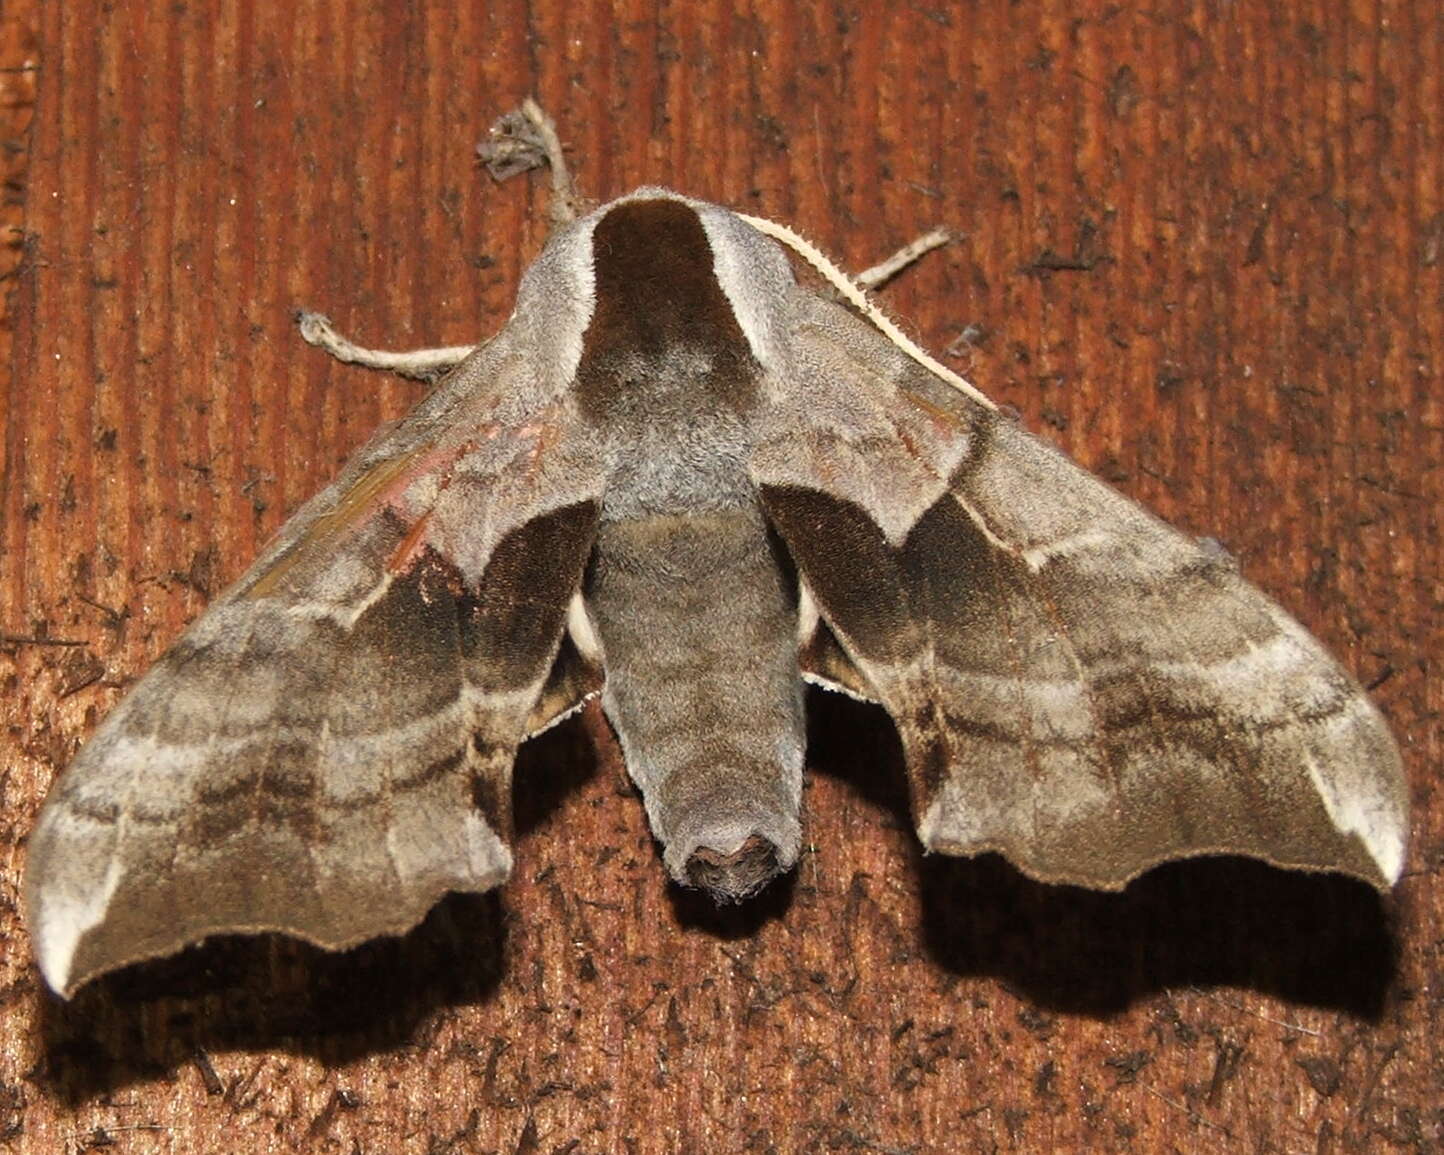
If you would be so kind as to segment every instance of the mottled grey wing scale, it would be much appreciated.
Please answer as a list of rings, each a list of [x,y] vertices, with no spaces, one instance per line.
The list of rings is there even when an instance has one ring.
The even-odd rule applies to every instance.
[[[1402,866],[1407,816],[1401,762],[1387,727],[1356,682],[1287,614],[1242,579],[1224,556],[1177,533],[1010,421],[957,393],[837,305],[799,294],[790,380],[772,382],[773,411],[753,468],[769,515],[785,541],[821,617],[802,649],[805,674],[881,702],[896,721],[906,754],[920,836],[928,848],[956,855],[998,851],[1037,879],[1112,889],[1164,860],[1206,853],[1246,854],[1284,866],[1343,871],[1386,887]],[[871,460],[886,463],[887,485],[867,476]]]
[[[334,949],[411,928],[445,892],[489,890],[509,872],[510,773],[516,747],[533,728],[572,707],[596,680],[595,666],[575,654],[548,677],[594,533],[601,469],[575,427],[562,380],[549,390],[513,379],[523,368],[504,336],[474,357],[405,419],[359,451],[337,482],[298,511],[255,565],[194,624],[112,713],[52,791],[29,846],[26,898],[38,956],[52,986],[67,994],[91,977],[138,959],[165,955],[213,933],[279,931]]]

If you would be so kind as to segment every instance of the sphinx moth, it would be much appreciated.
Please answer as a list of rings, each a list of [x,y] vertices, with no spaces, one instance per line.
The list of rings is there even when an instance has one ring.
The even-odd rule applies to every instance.
[[[66,996],[95,975],[225,932],[280,932],[336,949],[412,928],[446,892],[493,889],[508,876],[511,770],[518,745],[600,694],[672,877],[734,901],[793,865],[799,853],[805,681],[881,703],[901,735],[919,837],[927,849],[961,856],[996,850],[1033,878],[1115,890],[1160,861],[1215,852],[1255,856],[1284,867],[1345,872],[1386,889],[1402,869],[1408,809],[1399,754],[1382,719],[1358,685],[1299,624],[1242,579],[1224,555],[1170,529],[972,393],[960,391],[856,309],[797,281],[783,248],[750,218],[661,189],[643,188],[559,228],[522,280],[513,317],[398,423],[379,432],[130,691],[56,783],[30,840],[25,897],[38,962],[49,985]]]

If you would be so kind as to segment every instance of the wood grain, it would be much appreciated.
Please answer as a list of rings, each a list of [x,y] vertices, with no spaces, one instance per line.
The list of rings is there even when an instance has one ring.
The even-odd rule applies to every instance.
[[[936,6],[733,4],[205,2],[24,0],[0,6],[0,160],[6,174],[0,272],[8,282],[0,350],[0,711],[4,714],[0,841],[0,1150],[480,1152],[701,1151],[1436,1151],[1444,1149],[1439,652],[1444,652],[1439,514],[1444,502],[1444,14],[1431,1],[1114,7],[1072,4]],[[907,825],[899,754],[879,715],[815,700],[806,854],[794,880],[749,909],[721,914],[669,887],[605,722],[595,712],[533,745],[522,764],[517,876],[497,901],[449,902],[414,936],[333,958],[285,941],[226,941],[101,982],[67,1006],[43,994],[16,906],[17,878],[37,803],[102,712],[378,422],[405,411],[417,388],[332,363],[296,338],[290,311],[311,305],[365,342],[399,346],[467,341],[496,327],[545,232],[541,181],[489,182],[472,151],[490,121],[532,91],[557,118],[584,191],[600,199],[652,181],[790,222],[856,269],[939,221],[967,234],[889,289],[886,302],[924,342],[1074,455],[1180,526],[1218,538],[1362,678],[1395,725],[1413,777],[1416,840],[1394,901],[1381,905],[1360,885],[1223,860],[1164,868],[1115,897],[1030,884],[997,861],[922,860]]]

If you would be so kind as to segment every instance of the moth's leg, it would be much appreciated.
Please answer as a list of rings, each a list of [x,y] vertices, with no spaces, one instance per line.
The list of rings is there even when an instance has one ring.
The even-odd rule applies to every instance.
[[[545,160],[536,162],[550,164],[553,174],[553,199],[550,214],[556,224],[572,219],[576,210],[576,199],[552,122],[530,97],[521,108],[502,118],[492,129],[492,138],[478,149],[490,169],[495,161],[503,178],[525,169],[504,166],[522,163],[520,154],[526,149],[544,149]],[[416,380],[432,381],[446,373],[472,352],[475,346],[457,346],[406,351],[377,350],[360,346],[335,330],[329,319],[320,313],[303,310],[296,315],[303,338],[343,362],[395,373]],[[865,290],[877,288],[930,252],[954,240],[954,233],[940,226],[910,242],[883,261],[854,276],[853,280]],[[522,117],[534,117],[524,122],[535,129],[536,138],[524,137],[516,126]]]
[[[478,154],[493,178],[499,181],[535,168],[549,167],[552,178],[552,198],[548,210],[548,217],[554,229],[576,218],[585,206],[577,193],[566,163],[562,146],[554,122],[532,97],[527,97],[520,107],[504,115],[493,124],[485,141],[478,145]]]
[[[944,227],[937,227],[904,246],[883,261],[855,275],[853,279],[866,291],[878,288],[928,253],[951,242],[956,235]]]
[[[549,167],[552,178],[548,219],[554,229],[572,221],[586,205],[575,190],[555,124],[535,100],[528,96],[518,108],[496,120],[489,131],[488,138],[478,145],[478,154],[495,180],[502,180],[534,168]],[[356,364],[423,381],[433,381],[452,369],[474,350],[475,346],[457,346],[405,351],[380,350],[363,347],[336,331],[327,316],[302,309],[297,317],[303,339],[345,363]]]
[[[342,362],[387,371],[416,380],[433,381],[452,369],[469,355],[477,346],[459,346],[403,351],[376,350],[359,346],[335,330],[330,320],[320,313],[302,310],[296,315],[302,338]]]

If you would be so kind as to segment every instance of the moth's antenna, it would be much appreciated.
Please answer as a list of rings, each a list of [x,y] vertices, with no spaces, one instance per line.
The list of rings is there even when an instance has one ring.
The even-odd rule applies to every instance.
[[[933,358],[910,339],[876,306],[855,281],[829,260],[821,251],[790,228],[767,219],[744,214],[737,214],[745,221],[761,232],[780,241],[795,251],[818,271],[840,294],[869,320],[890,340],[910,358],[988,410],[997,412],[999,406],[968,381]],[[928,249],[924,248],[910,255],[915,256]]]

